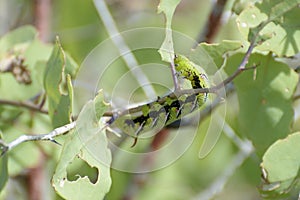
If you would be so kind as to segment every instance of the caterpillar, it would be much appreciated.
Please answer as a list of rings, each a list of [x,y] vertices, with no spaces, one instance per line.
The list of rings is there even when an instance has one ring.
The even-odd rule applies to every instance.
[[[158,100],[139,106],[141,107],[140,112],[129,113],[124,115],[113,117],[107,122],[111,128],[116,128],[129,135],[136,138],[141,134],[150,131],[159,131],[162,127],[166,126],[199,109],[206,101],[208,97],[208,93],[201,93],[197,94],[184,94],[176,96],[169,94],[157,99]],[[182,55],[174,55],[174,63],[177,75],[188,81],[193,89],[208,88],[208,79],[203,70],[197,65],[189,60],[189,59]]]

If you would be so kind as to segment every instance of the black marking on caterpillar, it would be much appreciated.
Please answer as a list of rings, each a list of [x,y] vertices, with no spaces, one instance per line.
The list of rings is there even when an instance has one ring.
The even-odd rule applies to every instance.
[[[160,101],[161,98],[158,96],[156,101],[149,103],[143,106],[147,106],[146,110],[142,110],[142,115],[136,116],[139,113],[134,113],[125,115],[123,119],[122,116],[112,117],[108,122],[109,126],[115,123],[115,126],[126,133],[130,135],[134,134],[135,141],[134,146],[137,141],[137,136],[144,131],[148,131],[154,128],[158,125],[163,126],[167,125],[183,117],[197,109],[206,101],[208,97],[207,93],[202,94],[198,94],[184,95],[180,96],[175,99],[165,95],[166,102],[165,100],[162,104]],[[183,77],[190,82],[193,89],[206,88],[208,85],[207,80],[208,80],[205,74],[200,72],[196,69],[196,65],[190,61],[186,57],[179,55],[175,55],[174,63],[176,68],[176,74]],[[191,108],[188,112],[187,108]],[[135,117],[132,117],[133,114]]]

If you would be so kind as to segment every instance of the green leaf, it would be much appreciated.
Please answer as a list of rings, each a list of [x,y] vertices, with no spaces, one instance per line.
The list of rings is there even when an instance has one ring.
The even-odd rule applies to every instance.
[[[56,191],[65,199],[103,199],[105,195],[109,190],[111,185],[110,170],[111,158],[111,154],[108,148],[108,143],[105,132],[103,129],[103,125],[99,125],[97,115],[103,114],[107,108],[105,101],[104,103],[102,92],[95,99],[94,101],[89,101],[84,107],[79,115],[78,119],[76,122],[76,129],[69,139],[64,145],[59,162],[54,175],[52,179],[52,183]],[[69,164],[78,156],[90,166],[97,168],[98,171],[96,183],[92,183],[87,176],[78,178],[77,180],[73,181],[68,180],[67,169]],[[100,107],[95,114],[95,106]]]
[[[94,102],[95,107],[94,109],[97,120],[99,120],[103,115],[105,111],[107,106],[109,106],[109,104],[104,101],[102,94],[102,90],[101,90],[97,93],[99,94],[95,97]]]
[[[292,97],[298,81],[298,75],[284,63],[278,62],[270,55],[252,54],[248,63],[248,66],[258,65],[257,70],[247,71],[237,77],[234,81],[237,91],[240,108],[239,116],[240,132],[250,138],[256,148],[257,153],[261,156],[270,145],[278,139],[285,137],[289,133],[291,124],[293,120],[293,116]],[[236,67],[242,59],[243,54],[238,54],[229,58],[225,70],[226,68],[228,74],[232,74]]]
[[[73,78],[75,78],[77,72],[79,68],[78,64],[75,61],[66,51],[65,53],[66,57],[66,61],[65,74],[71,74],[69,75]]]
[[[259,26],[260,24],[268,19],[268,16],[265,14],[260,12],[260,11],[257,7],[253,6],[250,6],[241,12],[236,21],[237,21],[237,23],[239,30],[244,37],[247,38],[248,38],[249,29],[252,29]]]
[[[26,63],[31,71],[31,76],[34,84],[38,84],[39,88],[40,91],[43,86],[43,75],[46,67],[46,63],[50,57],[53,49],[53,45],[46,44],[36,38],[28,47],[26,51],[25,50],[24,55],[26,59]]]
[[[283,16],[289,12],[293,9],[298,7],[298,5],[300,2],[299,0],[287,0],[283,1],[279,0],[265,0],[258,4],[257,3],[257,7],[261,9],[260,10],[268,15],[268,20],[271,21],[277,20],[278,18]],[[299,12],[299,9],[298,10]]]
[[[73,92],[71,81],[71,76],[65,75],[66,61],[66,57],[62,48],[58,40],[57,40],[56,44],[53,50],[50,58],[48,61],[44,76],[44,85],[47,96],[48,101],[49,115],[52,121],[53,127],[58,127],[68,123],[71,121],[72,103],[72,90]],[[77,66],[72,66],[75,68]]]
[[[223,65],[226,58],[229,55],[235,51],[236,51],[242,48],[242,46],[241,42],[237,41],[234,41],[224,40],[220,43],[217,43],[213,44],[203,43],[199,44],[197,48],[192,52],[193,56],[195,53],[195,56],[200,55],[201,55],[201,52],[200,53],[197,51],[202,51],[205,50],[208,55],[213,59],[213,61],[219,69],[222,65]]]
[[[241,13],[238,18],[237,21],[238,26],[242,34],[250,41],[253,36],[259,32],[258,36],[258,40],[259,44],[257,49],[263,51],[270,51],[275,53],[279,56],[292,56],[299,52],[300,46],[300,41],[296,38],[300,38],[299,21],[300,20],[296,20],[300,17],[300,8],[297,6],[300,4],[300,0],[289,0],[285,1],[275,0],[264,0],[261,4],[257,3],[256,6],[250,6]],[[250,33],[248,38],[249,29],[251,29]]]
[[[263,157],[263,162],[261,163],[261,167],[263,171],[264,177],[264,181],[260,189],[264,197],[279,197],[288,193],[292,188],[296,186],[299,178],[300,160],[300,149],[296,147],[299,146],[300,140],[300,133],[297,132],[290,135],[286,138],[277,141],[269,147]]]
[[[32,26],[24,26],[10,32],[3,36],[0,40],[0,57],[5,53],[10,50],[16,50],[16,45],[20,45],[19,46],[28,44],[34,40],[37,34],[37,33],[34,27]]]
[[[43,74],[45,67],[39,64],[41,62],[46,62],[51,54],[52,49],[52,45],[42,43],[36,36],[36,32],[34,28],[30,26],[26,26],[15,30],[7,34],[7,35],[0,39],[0,69],[7,63],[16,58],[16,57],[20,57],[24,58],[24,66],[29,73],[30,79],[33,81],[29,84],[25,85],[18,82],[12,73],[2,73],[0,77],[0,96],[5,99],[26,101],[40,93],[44,85],[40,83],[43,77],[41,73]]]
[[[166,32],[166,36],[163,43],[160,48],[159,51],[163,61],[170,62],[172,62],[174,54],[174,50],[172,34],[172,27],[171,29],[172,18],[174,14],[175,10],[177,6],[180,2],[180,0],[160,0],[160,4],[158,6],[158,13],[159,13],[163,12],[165,16],[166,20],[166,29],[165,27]]]
[[[255,0],[235,0],[232,6],[232,9],[231,9],[233,13],[236,13],[234,14],[238,15],[247,7],[255,2]]]
[[[9,155],[5,154],[4,155],[0,157],[0,190],[1,192],[4,187],[8,179],[8,167],[7,169],[8,161],[8,156]]]

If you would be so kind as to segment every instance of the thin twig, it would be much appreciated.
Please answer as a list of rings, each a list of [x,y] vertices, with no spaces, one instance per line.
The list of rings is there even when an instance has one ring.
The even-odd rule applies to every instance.
[[[293,98],[293,101],[296,101],[300,99],[300,94],[297,94],[299,95],[295,95]]]
[[[176,91],[180,89],[179,86],[178,80],[176,75],[176,71],[173,59],[170,64],[170,67],[172,75],[173,82],[174,86],[174,90]]]
[[[6,144],[1,140],[0,144],[1,144],[2,151],[1,155],[12,149],[22,143],[30,141],[34,141],[47,140],[52,142],[57,143],[54,139],[56,137],[65,134],[76,127],[76,122],[71,122],[71,123],[57,128],[50,132],[45,134],[35,135],[22,135],[18,138],[7,144]]]
[[[240,64],[235,72],[230,76],[222,82],[215,86],[210,88],[189,89],[185,90],[179,90],[175,91],[167,96],[161,98],[156,102],[163,103],[169,98],[176,98],[181,95],[188,94],[210,93],[216,93],[222,88],[233,81],[234,79],[244,71],[251,69],[253,69],[257,67],[256,65],[249,67],[246,68],[246,63],[247,65],[250,56],[255,46],[256,42],[256,37],[258,36],[254,36]],[[133,108],[131,108],[126,110],[118,114],[118,116],[121,116],[129,113],[133,113],[141,111],[144,104],[141,105]],[[113,115],[112,111],[108,113],[104,113],[104,116],[113,116]]]
[[[255,45],[255,40],[254,38],[248,49],[245,55],[238,68],[232,75],[216,86],[209,88],[186,90],[177,91],[168,96],[169,97],[174,96],[175,99],[177,95],[188,94],[207,93],[216,92],[223,87],[231,82],[240,74],[244,71],[253,68],[257,66],[247,68],[245,67],[249,59],[251,53]],[[3,145],[3,142],[0,140],[2,144],[2,154],[3,154],[18,145],[24,142],[30,141],[43,140],[49,140],[55,143],[54,137],[64,134],[75,127],[76,123],[72,121],[72,123],[66,125],[53,130],[49,133],[40,135],[23,135],[18,138],[7,145]],[[3,104],[18,106],[25,107],[29,109],[37,111],[42,112],[39,108],[30,104],[22,102],[15,102],[3,100],[2,101]],[[141,110],[142,106],[137,106],[139,107],[132,108],[125,111],[120,114],[133,113]],[[106,112],[103,116],[113,116],[114,113],[110,112]],[[164,97],[158,100],[160,103],[166,100],[167,97]]]
[[[256,39],[257,35],[255,35],[252,39],[247,51],[236,71],[232,75],[226,79],[221,83],[211,88],[206,88],[187,90],[176,91],[167,97],[171,97],[173,96],[175,99],[177,95],[186,94],[209,93],[216,92],[222,88],[226,85],[230,83],[239,75],[244,71],[248,69],[252,69],[257,66],[246,68],[246,64],[247,64],[250,56],[254,48],[256,43]],[[18,138],[10,143],[6,145],[0,139],[0,144],[2,144],[2,154],[13,148],[18,145],[24,142],[30,141],[43,140],[49,140],[55,143],[54,137],[64,134],[75,127],[76,123],[72,121],[72,123],[66,125],[55,129],[49,133],[40,135],[23,135]],[[112,33],[117,30],[109,13],[106,5],[103,1],[93,0],[98,10],[100,16],[104,15],[102,18],[106,23],[112,21],[112,24],[109,24],[113,27],[112,29]],[[9,101],[5,100],[0,100],[0,104],[4,104],[28,108],[28,109],[44,113],[48,113],[45,111],[40,109],[40,108],[30,104],[22,102]],[[132,113],[141,110],[142,106],[137,106],[139,107],[132,108],[122,112],[123,114],[128,113]],[[106,112],[103,116],[113,116],[114,112]],[[166,101],[167,96],[158,100],[160,102]],[[119,49],[120,53],[123,52],[122,49]],[[102,13],[100,11],[104,11],[104,14]],[[110,19],[106,19],[107,16]],[[128,48],[125,44],[124,42],[125,47]],[[144,76],[143,72],[141,76]],[[118,40],[120,40],[120,36]],[[139,79],[143,81],[145,80]]]
[[[94,3],[100,17],[111,39],[117,48],[120,54],[133,75],[136,79],[138,81],[139,85],[143,85],[144,87],[142,88],[147,97],[150,99],[156,96],[157,96],[155,91],[149,80],[142,70],[140,69],[142,68],[135,68],[138,64],[137,60],[131,52],[130,48],[127,45],[122,36],[119,32],[108,8],[106,4],[105,0],[94,0]],[[136,69],[134,71],[133,68],[134,68]]]
[[[140,173],[142,174],[134,174],[130,184],[128,184],[128,186],[126,190],[127,191],[123,199],[133,199],[137,192],[144,187],[147,181],[149,174],[145,173]],[[157,150],[165,140],[169,134],[169,130],[165,128],[160,131],[160,132],[156,134],[151,144],[149,152]],[[220,102],[222,102],[224,97],[219,96],[221,97],[216,98],[213,102],[200,112],[201,120],[202,121],[215,109],[220,105]],[[143,160],[140,167],[142,169],[151,168],[155,159],[154,160],[153,155],[148,154]],[[234,87],[231,83],[225,88],[226,90],[226,96],[230,95],[234,91]],[[187,126],[191,126],[190,122],[185,124],[181,122],[180,125],[181,127],[186,125]],[[208,194],[214,194],[210,192],[211,190],[216,188],[211,188],[213,189],[209,189]],[[224,185],[227,181],[223,181]],[[222,184],[220,188],[223,188]],[[199,124],[198,122],[197,125]]]
[[[233,84],[228,84],[226,88],[225,86],[225,90],[226,92],[224,96],[219,96],[215,99],[214,100],[211,104],[207,106],[202,110],[200,112],[201,120],[203,120],[211,114],[213,110],[215,110],[223,101],[224,103],[224,99],[234,92],[235,89],[234,88]]]
[[[0,99],[0,105],[8,105],[12,106],[25,108],[33,111],[39,112],[44,114],[48,114],[48,111],[41,108],[39,107],[41,106],[35,105],[33,104],[28,102],[18,101],[8,100]]]

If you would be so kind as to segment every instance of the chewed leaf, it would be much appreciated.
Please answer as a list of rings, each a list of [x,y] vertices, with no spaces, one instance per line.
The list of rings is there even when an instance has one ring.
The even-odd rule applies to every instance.
[[[296,38],[300,37],[299,23],[299,19],[300,15],[299,8],[300,0],[289,0],[285,1],[275,0],[267,0],[257,3],[256,6],[250,6],[241,12],[237,20],[237,24],[239,29],[243,36],[249,40],[256,34],[258,34],[258,45],[257,49],[264,51],[271,51],[275,53],[280,56],[292,56],[299,52],[300,46],[300,41]]]
[[[104,126],[98,123],[97,114],[104,113],[107,107],[104,103],[102,93],[96,97],[94,101],[89,101],[82,110],[76,122],[76,129],[69,139],[64,145],[59,162],[52,180],[52,183],[55,189],[60,195],[66,199],[103,199],[105,195],[109,190],[111,185],[110,171],[111,157],[110,151],[107,147],[108,143],[105,132],[102,127]],[[97,168],[97,178],[94,184],[87,176],[81,177],[73,181],[68,179],[68,174],[67,170],[70,163],[76,159],[75,156],[79,156],[81,160],[85,162],[91,168]],[[95,113],[95,106],[99,106],[103,108]],[[103,102],[101,106],[99,102]],[[75,191],[81,191],[79,192],[73,192]]]
[[[173,42],[171,24],[173,15],[178,4],[179,4],[180,0],[160,0],[160,3],[158,7],[158,13],[159,13],[163,12],[165,16],[166,20],[166,26],[165,31],[166,29],[166,35],[164,41],[159,50],[159,52],[161,56],[163,61],[170,62],[172,62],[174,53],[174,49]]]
[[[284,195],[288,193],[292,188],[291,188],[299,178],[300,160],[300,149],[295,147],[299,146],[300,140],[300,133],[297,132],[290,135],[286,138],[277,141],[269,147],[263,157],[263,161],[261,164],[262,171],[264,181],[261,187],[261,191],[265,197],[272,197]]]
[[[0,40],[0,56],[1,58],[2,54],[10,50],[17,50],[14,48],[18,47],[15,45],[19,45],[19,47],[27,43],[28,44],[34,40],[37,34],[37,33],[34,27],[32,26],[23,26],[3,36]]]
[[[230,52],[236,51],[242,48],[242,46],[241,42],[237,41],[233,41],[225,40],[220,43],[215,44],[201,43],[193,52],[193,54],[201,54],[196,52],[198,52],[198,49],[201,49],[201,53],[204,49],[205,50],[207,54],[211,57],[218,68],[220,68],[223,64],[227,54],[232,53]]]
[[[110,104],[104,101],[103,95],[103,91],[101,89],[98,93],[98,94],[94,99],[94,112],[96,116],[96,119],[99,120],[103,115],[106,110],[106,109]]]
[[[66,61],[66,57],[62,48],[58,40],[54,48],[51,56],[47,63],[47,66],[45,70],[44,79],[44,85],[47,96],[49,110],[49,114],[52,121],[53,126],[56,127],[69,123],[71,121],[72,101],[72,90],[73,92],[71,81],[71,77],[65,74]],[[75,68],[77,66],[71,66]]]

